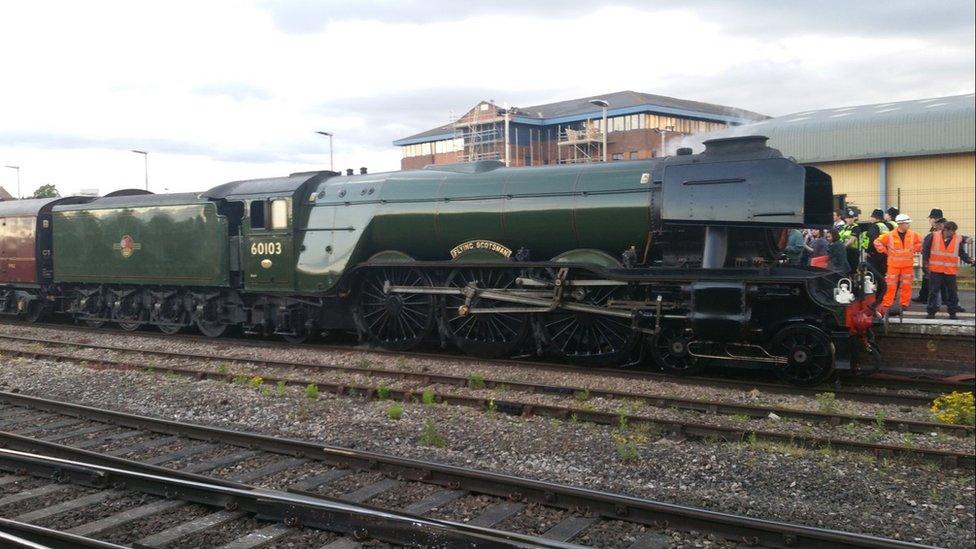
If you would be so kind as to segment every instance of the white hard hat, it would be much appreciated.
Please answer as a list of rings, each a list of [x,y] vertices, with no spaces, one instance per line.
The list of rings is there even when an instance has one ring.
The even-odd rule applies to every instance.
[[[900,224],[901,223],[911,223],[912,221],[909,215],[905,214],[898,214],[895,219],[896,223]]]

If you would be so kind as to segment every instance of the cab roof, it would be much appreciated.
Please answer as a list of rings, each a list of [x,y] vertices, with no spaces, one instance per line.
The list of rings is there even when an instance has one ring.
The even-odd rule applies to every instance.
[[[226,183],[212,188],[204,192],[200,196],[214,200],[227,199],[243,199],[258,196],[293,194],[300,188],[308,182],[321,180],[337,174],[329,171],[322,171],[318,172],[306,172],[292,174],[286,177],[269,178],[237,181]]]

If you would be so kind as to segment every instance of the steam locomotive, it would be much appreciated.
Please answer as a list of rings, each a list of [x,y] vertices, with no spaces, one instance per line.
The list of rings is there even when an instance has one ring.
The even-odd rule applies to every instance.
[[[230,182],[201,193],[157,194],[124,190],[98,198],[77,197],[0,202],[0,312],[35,320],[48,313],[65,314],[95,327],[110,321],[129,331],[151,324],[167,334],[193,327],[214,338],[233,328],[298,342],[333,331],[349,331],[382,348],[404,351],[435,340],[479,357],[504,357],[532,353],[579,364],[605,366],[653,362],[668,372],[693,375],[707,362],[760,364],[775,370],[789,383],[818,384],[838,369],[851,369],[870,346],[870,317],[865,305],[873,286],[861,270],[849,278],[819,269],[778,266],[787,227],[830,225],[833,193],[829,176],[814,168],[801,166],[765,145],[766,137],[755,136],[707,141],[704,152],[649,160],[509,169],[496,161],[430,166],[423,170],[342,176],[330,171],[296,173],[287,177]]]

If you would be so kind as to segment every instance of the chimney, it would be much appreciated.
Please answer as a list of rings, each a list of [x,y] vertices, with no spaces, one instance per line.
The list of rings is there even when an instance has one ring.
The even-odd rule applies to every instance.
[[[367,174],[367,168],[365,167],[361,167],[360,170],[360,174],[363,175]]]

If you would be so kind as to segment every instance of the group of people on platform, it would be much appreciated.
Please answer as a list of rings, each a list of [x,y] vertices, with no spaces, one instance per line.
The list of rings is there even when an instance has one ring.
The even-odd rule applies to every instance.
[[[790,230],[785,250],[788,265],[808,265],[845,273],[852,272],[864,259],[879,277],[878,281],[878,294],[883,296],[875,312],[882,317],[893,311],[904,311],[914,301],[926,304],[927,318],[934,318],[943,303],[946,307],[950,318],[955,319],[957,313],[965,311],[959,304],[956,276],[960,261],[972,265],[973,261],[965,249],[966,237],[958,234],[958,224],[946,220],[941,209],[932,209],[928,217],[930,228],[925,238],[910,228],[913,219],[893,206],[886,210],[874,209],[870,216],[870,222],[859,223],[857,211],[852,209],[834,211],[834,226],[827,230],[816,229]],[[919,296],[912,300],[912,285],[914,274],[914,255],[921,252],[924,276]]]

